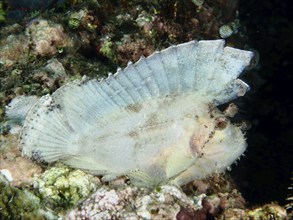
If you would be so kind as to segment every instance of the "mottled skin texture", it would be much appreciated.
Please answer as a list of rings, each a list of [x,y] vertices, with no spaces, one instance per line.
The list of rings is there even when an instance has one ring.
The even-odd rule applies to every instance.
[[[129,63],[124,70],[118,69],[116,73],[101,81],[85,79],[76,80],[63,86],[51,95],[43,96],[28,114],[21,134],[23,150],[23,154],[41,161],[51,162],[60,161],[70,166],[86,170],[99,175],[103,175],[102,180],[109,181],[126,174],[134,184],[150,187],[168,182],[178,185],[183,185],[194,179],[203,178],[213,173],[222,172],[236,160],[244,151],[246,147],[244,136],[240,129],[230,123],[223,113],[219,112],[215,106],[226,102],[237,97],[248,89],[248,85],[237,78],[245,66],[249,64],[253,53],[224,46],[224,40],[214,41],[193,41],[170,47],[160,52],[155,53],[147,58],[142,57],[136,64]]]

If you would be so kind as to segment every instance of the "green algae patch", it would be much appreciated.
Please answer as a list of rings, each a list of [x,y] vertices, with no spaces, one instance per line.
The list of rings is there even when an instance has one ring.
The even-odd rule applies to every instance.
[[[4,22],[5,20],[5,16],[6,14],[3,8],[2,2],[0,2],[0,23]]]
[[[43,209],[40,203],[40,199],[25,189],[19,189],[15,187],[8,186],[4,181],[0,181],[0,219],[34,219],[38,220],[45,219],[57,219],[53,213],[49,211]]]
[[[59,167],[54,167],[44,172],[34,183],[34,187],[37,191],[44,203],[50,207],[55,208],[61,207],[62,208],[66,208],[71,207],[77,204],[77,202],[86,197],[91,193],[96,190],[97,179],[90,175],[83,172],[79,170],[74,170],[69,168],[65,166],[57,166]]]

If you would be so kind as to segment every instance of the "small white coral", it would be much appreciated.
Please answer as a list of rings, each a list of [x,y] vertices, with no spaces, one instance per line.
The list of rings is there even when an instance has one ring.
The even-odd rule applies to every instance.
[[[226,38],[230,37],[233,33],[233,29],[228,25],[222,25],[219,30],[219,35],[220,33],[221,38]]]
[[[81,207],[77,209],[71,210],[67,215],[67,219],[87,218],[94,219],[104,219],[102,220],[113,219],[114,217],[118,218],[122,216],[125,212],[126,206],[128,201],[132,199],[133,193],[133,189],[129,188],[130,187],[123,188],[119,190],[110,189],[105,186],[103,186],[96,191],[91,197],[83,202]],[[128,212],[127,215],[128,215],[133,212]]]
[[[138,213],[136,214],[144,219],[151,219],[151,213],[147,210],[147,206],[151,203],[151,197],[148,195],[146,195],[141,198],[137,199],[135,204],[137,208],[136,212]]]
[[[202,206],[195,204],[192,199],[187,197],[181,190],[173,186],[165,185],[157,189],[151,190],[143,189],[139,189],[135,187],[123,186],[116,189],[111,189],[108,187],[104,186],[96,191],[93,195],[82,203],[80,207],[69,211],[64,218],[69,219],[98,219],[102,220],[113,219],[130,219],[135,220],[150,219],[154,220],[169,219],[175,219],[180,210],[180,207],[184,207],[194,211],[202,208]],[[200,196],[195,198],[200,201],[204,198]],[[162,196],[166,199],[161,200]]]
[[[202,6],[204,4],[204,0],[192,0],[193,3],[197,6]]]
[[[97,180],[90,175],[83,172],[79,170],[72,170],[63,166],[59,167],[54,167],[48,170],[39,177],[34,183],[34,187],[49,204],[53,207],[61,205],[69,206],[74,205],[81,199],[87,196],[96,189]]]

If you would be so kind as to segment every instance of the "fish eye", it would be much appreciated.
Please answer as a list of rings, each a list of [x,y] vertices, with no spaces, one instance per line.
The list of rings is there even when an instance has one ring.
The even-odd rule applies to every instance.
[[[220,116],[216,118],[215,121],[215,129],[217,130],[221,130],[225,129],[228,123],[227,117],[226,119],[224,116]]]

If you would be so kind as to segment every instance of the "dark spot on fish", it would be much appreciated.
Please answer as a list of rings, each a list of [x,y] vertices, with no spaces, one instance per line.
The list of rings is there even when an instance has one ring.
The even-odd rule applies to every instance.
[[[145,128],[152,128],[157,126],[158,124],[157,114],[153,113],[147,118],[147,119],[142,127]]]
[[[136,168],[137,169],[130,170],[129,174],[130,173],[131,174],[135,173],[140,172],[140,170]]]
[[[36,150],[33,150],[32,153],[31,159],[34,161],[43,163],[47,163],[46,162],[43,157],[40,151]]]
[[[128,133],[128,136],[132,138],[137,138],[138,137],[138,133],[134,131],[132,131]]]
[[[174,95],[169,96],[171,95],[165,95],[167,96],[163,99],[162,100],[159,104],[159,108],[166,108],[167,106],[171,106],[172,104],[176,102],[176,96]]]
[[[209,139],[210,139],[214,136],[215,132],[216,131],[212,131],[209,135]]]
[[[200,145],[199,147],[197,143],[201,143],[197,140],[197,138],[195,134],[193,134],[190,139],[189,142],[189,146],[191,151],[193,155],[197,155],[200,151],[199,148],[200,150]]]
[[[127,106],[126,105],[126,109],[135,113],[141,112],[140,111],[142,108],[142,104],[138,103],[134,104],[131,104]]]
[[[101,135],[98,137],[98,141],[101,142],[107,139],[108,137],[109,139],[109,135],[107,134],[103,134],[105,135]]]
[[[226,128],[228,122],[226,118],[222,116],[218,117],[215,119],[215,129],[220,130],[222,130]]]

